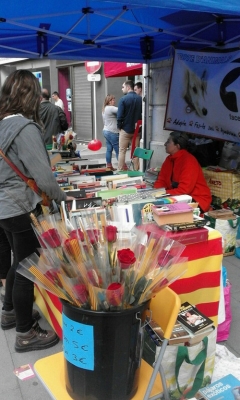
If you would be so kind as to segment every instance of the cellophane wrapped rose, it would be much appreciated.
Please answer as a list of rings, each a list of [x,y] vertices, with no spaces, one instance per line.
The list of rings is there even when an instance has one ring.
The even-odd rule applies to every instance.
[[[181,260],[181,255],[185,247],[179,243],[164,236],[157,236],[153,234],[148,234],[135,227],[128,231],[118,227],[113,221],[106,221],[106,210],[86,209],[76,211],[78,216],[65,223],[59,216],[42,216],[34,220],[34,228],[42,246],[42,254],[46,254],[45,261],[41,263],[35,260],[32,268],[32,258],[30,257],[26,267],[26,262],[20,273],[25,273],[28,278],[32,273],[39,283],[59,297],[64,299],[79,307],[83,307],[98,311],[118,310],[141,304],[149,299],[164,287],[170,284],[185,272],[187,268],[186,260]]]

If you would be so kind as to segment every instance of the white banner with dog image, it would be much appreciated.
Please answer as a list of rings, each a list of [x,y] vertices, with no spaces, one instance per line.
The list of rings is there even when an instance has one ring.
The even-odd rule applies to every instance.
[[[177,49],[175,53],[170,84],[164,124],[164,129],[183,131],[199,135],[240,143],[240,51],[222,52],[217,53],[188,51]]]

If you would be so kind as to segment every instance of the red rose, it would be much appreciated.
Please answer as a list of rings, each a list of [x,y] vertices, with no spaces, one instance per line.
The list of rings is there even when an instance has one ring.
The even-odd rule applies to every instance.
[[[78,239],[78,238],[82,241],[84,241],[84,236],[83,232],[79,229],[75,230],[74,230],[69,233],[70,239]]]
[[[62,285],[58,276],[58,272],[60,271],[53,269],[48,270],[44,275],[45,275],[45,276],[49,281],[57,286],[63,287],[62,286]]]
[[[76,284],[78,285],[74,285],[74,291],[77,298],[78,299],[79,299],[82,304],[86,303],[88,300],[88,292],[86,286],[83,284]]]
[[[105,234],[106,238],[108,241],[109,242],[115,242],[117,239],[117,227],[110,225],[109,225],[105,227]]]
[[[99,237],[100,233],[98,229],[87,229],[86,232],[88,235],[90,241],[93,246],[96,242],[98,242]]]
[[[119,283],[112,283],[107,287],[106,294],[106,298],[109,305],[114,306],[119,306],[122,302],[124,291],[124,287]]]
[[[135,263],[136,259],[134,252],[128,248],[126,249],[122,249],[117,251],[117,255],[120,265],[121,268],[124,269],[128,269],[131,265]]]
[[[51,248],[55,248],[61,246],[61,239],[56,229],[53,228],[41,234],[40,238],[40,242],[43,247],[46,248],[46,245],[50,246]]]

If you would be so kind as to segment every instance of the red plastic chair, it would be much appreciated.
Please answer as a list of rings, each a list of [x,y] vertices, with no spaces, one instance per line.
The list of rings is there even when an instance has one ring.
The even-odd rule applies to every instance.
[[[142,120],[138,120],[136,124],[136,126],[133,136],[131,146],[131,151],[130,158],[132,159],[135,148],[140,146],[139,145],[138,143],[138,146],[136,146],[136,139],[139,133],[139,131],[142,125]]]

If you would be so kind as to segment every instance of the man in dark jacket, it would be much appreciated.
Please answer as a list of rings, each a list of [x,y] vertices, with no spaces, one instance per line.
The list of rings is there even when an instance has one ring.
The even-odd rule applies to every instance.
[[[134,86],[133,81],[129,80],[123,83],[122,88],[124,95],[119,101],[118,105],[117,120],[117,126],[120,132],[119,139],[119,147],[118,170],[126,170],[127,166],[125,161],[125,157],[127,149],[129,144],[132,140],[135,128],[137,121],[142,119],[142,98],[134,92]],[[138,158],[134,158],[134,169],[139,169],[139,165]],[[136,141],[136,146],[138,146],[139,141],[140,140]]]
[[[66,116],[64,112],[60,107],[53,104],[49,101],[50,96],[47,89],[42,89],[42,98],[40,106],[40,117],[43,123],[44,127],[44,140],[46,145],[52,144],[52,137],[57,135],[62,132],[68,129],[68,124]]]

